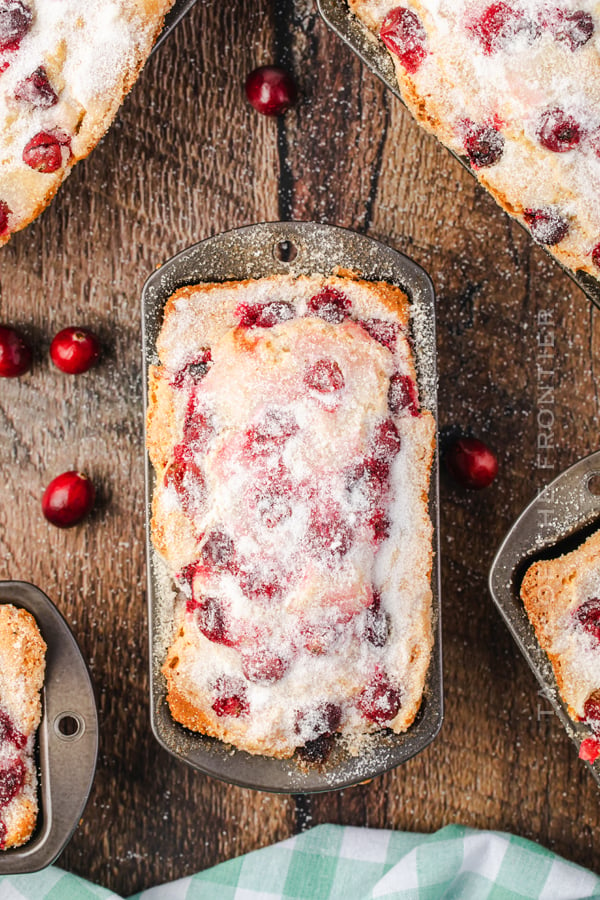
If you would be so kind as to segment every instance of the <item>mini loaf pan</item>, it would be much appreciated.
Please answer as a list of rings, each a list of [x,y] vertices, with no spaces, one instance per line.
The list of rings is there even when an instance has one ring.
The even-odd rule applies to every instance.
[[[337,267],[351,270],[367,280],[383,280],[401,286],[412,301],[414,346],[422,404],[437,418],[436,395],[434,293],[430,279],[416,263],[379,242],[342,228],[316,224],[287,222],[262,224],[240,228],[200,242],[164,263],[145,283],[142,298],[144,335],[145,404],[147,408],[147,367],[157,362],[155,347],[167,298],[179,287],[197,283],[258,278],[276,274],[332,273]],[[438,463],[436,454],[431,474],[430,513],[434,528],[434,562],[432,578],[435,641],[423,704],[416,721],[405,734],[382,733],[372,740],[369,751],[355,759],[342,754],[337,746],[323,767],[302,768],[296,761],[250,755],[214,739],[186,730],[172,719],[166,700],[166,683],[160,670],[166,654],[164,634],[168,634],[172,604],[160,593],[165,581],[165,568],[153,549],[150,534],[151,500],[154,488],[154,473],[146,454],[147,533],[151,676],[151,725],[158,742],[175,756],[211,776],[241,786],[273,792],[306,793],[339,789],[369,779],[401,764],[425,748],[438,735],[443,716],[438,519]]]
[[[24,874],[40,870],[55,861],[70,839],[82,815],[92,784],[96,766],[98,742],[98,725],[95,698],[88,670],[75,640],[65,620],[51,601],[41,590],[29,583],[18,581],[1,581],[0,586],[0,603],[26,609],[32,614],[47,645],[45,679],[42,694],[42,718],[37,737],[38,788],[39,810],[37,826],[29,842],[21,847],[0,851],[0,875]]]
[[[489,584],[493,599],[520,649],[539,682],[542,696],[550,702],[570,737],[578,748],[583,740],[591,735],[589,728],[572,720],[561,697],[550,661],[538,642],[520,597],[521,584],[528,567],[538,560],[554,558],[575,549],[600,525],[600,452],[595,452],[567,469],[541,491],[520,516],[506,536],[494,560],[490,571]],[[589,766],[600,785],[600,761]]]
[[[381,41],[357,18],[350,11],[347,0],[317,0],[319,11],[322,17],[329,26],[362,60],[384,83],[396,96],[403,103],[396,76],[394,65],[389,53]],[[542,245],[538,245],[578,286],[595,305],[600,309],[600,282],[585,271],[574,272],[563,265]],[[475,178],[477,178],[466,158],[459,155],[449,148],[445,148]],[[521,226],[529,234],[528,230],[519,222]]]

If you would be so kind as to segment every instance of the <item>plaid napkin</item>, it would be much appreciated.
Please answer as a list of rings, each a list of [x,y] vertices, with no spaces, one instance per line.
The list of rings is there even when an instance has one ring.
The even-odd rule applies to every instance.
[[[600,879],[589,871],[568,862],[532,842],[507,834],[449,826],[431,835],[414,834],[331,825],[323,825],[277,844],[242,856],[195,875],[138,893],[131,900],[314,900],[374,900],[379,897],[400,900],[487,900],[514,900],[521,897],[542,900],[580,900],[600,897]],[[52,866],[37,874],[0,877],[1,900],[121,900],[117,895]]]

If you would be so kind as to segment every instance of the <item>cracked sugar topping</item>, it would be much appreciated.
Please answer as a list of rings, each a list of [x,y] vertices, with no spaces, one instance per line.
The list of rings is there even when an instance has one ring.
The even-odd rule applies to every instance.
[[[168,382],[175,426],[171,433],[172,447],[159,465],[154,505],[154,535],[186,599],[182,639],[173,644],[165,672],[202,707],[210,731],[252,751],[283,755],[334,732],[357,733],[387,726],[402,730],[410,724],[420,701],[431,642],[430,605],[431,528],[425,508],[433,425],[430,414],[421,411],[405,318],[374,302],[378,290],[355,283],[315,278],[268,280],[218,288],[219,297],[186,289],[168,311],[159,344],[162,383]],[[159,425],[151,411],[149,437]],[[183,350],[177,337],[190,335]]]
[[[400,5],[392,0],[350,0],[351,9],[376,31],[394,59],[403,96],[421,122],[457,154],[466,157],[481,182],[508,211],[528,227],[535,241],[548,247],[567,267],[585,270],[599,278],[600,232],[600,25],[597,4],[589,0],[509,0],[491,3],[487,0],[420,0]]]

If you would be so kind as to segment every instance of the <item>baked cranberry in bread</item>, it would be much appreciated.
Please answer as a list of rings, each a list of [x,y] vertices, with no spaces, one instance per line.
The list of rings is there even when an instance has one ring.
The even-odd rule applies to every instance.
[[[38,811],[36,767],[34,757],[35,738],[41,715],[40,692],[44,681],[46,647],[33,616],[27,611],[8,604],[0,604],[0,849],[16,848],[28,841],[35,827]]]
[[[468,160],[479,181],[505,209],[528,227],[535,241],[547,247],[565,266],[600,277],[600,17],[596,0],[425,0],[349,0],[350,9],[385,44],[393,60],[402,97],[420,123],[452,150]]]
[[[0,229],[0,245],[35,218],[48,204],[75,163],[88,155],[111,123],[126,93],[130,90],[158,35],[172,0],[55,0],[0,0]]]
[[[554,559],[536,562],[527,571],[522,583],[521,597],[540,644],[550,659],[561,695],[574,721],[586,723],[596,736],[600,736],[600,531],[597,531],[576,550]]]
[[[352,742],[369,732],[388,727],[399,733],[411,725],[421,702],[432,643],[431,604],[432,529],[426,504],[434,439],[434,417],[420,406],[409,336],[409,305],[404,293],[391,285],[314,275],[181,288],[168,301],[157,345],[160,365],[151,368],[147,430],[148,449],[156,474],[152,526],[153,543],[178,589],[164,670],[172,715],[180,723],[252,753],[286,757],[338,732]]]

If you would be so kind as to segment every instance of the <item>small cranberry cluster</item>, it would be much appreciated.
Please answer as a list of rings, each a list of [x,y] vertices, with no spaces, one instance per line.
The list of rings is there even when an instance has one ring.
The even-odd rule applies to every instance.
[[[47,520],[58,527],[70,527],[81,521],[92,509],[95,498],[95,489],[90,479],[79,471],[67,471],[58,476],[48,485],[42,499],[42,511]],[[67,374],[82,374],[92,367],[99,357],[100,349],[98,338],[89,329],[78,327],[69,327],[60,331],[53,339],[50,346],[50,358],[56,367]],[[0,377],[20,377],[30,370],[33,357],[31,349],[19,331],[9,326],[0,326]]]

